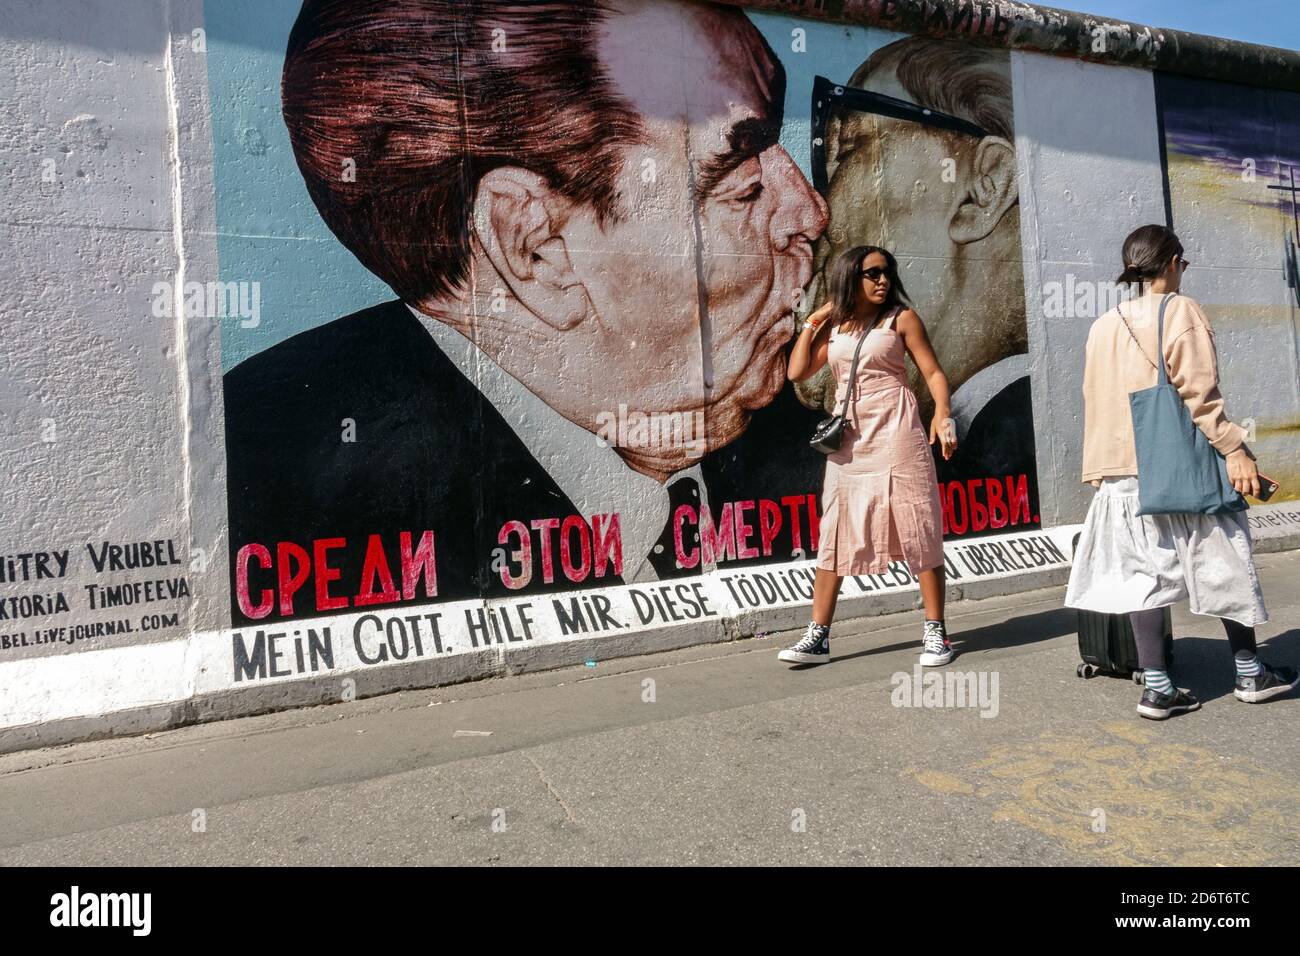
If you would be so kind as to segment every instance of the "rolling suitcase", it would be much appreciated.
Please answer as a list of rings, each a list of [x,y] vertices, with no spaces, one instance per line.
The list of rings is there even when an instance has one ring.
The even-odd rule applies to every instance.
[[[1108,614],[1078,610],[1078,638],[1081,661],[1076,668],[1076,675],[1087,680],[1099,674],[1132,679],[1137,684],[1143,684],[1143,673],[1139,663],[1133,630],[1127,614]],[[1167,606],[1164,610],[1165,651],[1167,666],[1173,663],[1171,609]]]

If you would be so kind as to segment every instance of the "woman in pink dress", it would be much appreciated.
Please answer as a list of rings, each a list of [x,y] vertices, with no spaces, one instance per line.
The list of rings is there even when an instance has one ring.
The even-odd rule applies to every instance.
[[[935,356],[922,321],[907,303],[893,254],[879,247],[860,245],[839,255],[830,272],[829,301],[808,318],[789,358],[788,377],[795,381],[807,379],[829,362],[836,380],[836,411],[840,409],[849,388],[854,388],[841,447],[828,457],[824,482],[812,619],[802,640],[779,654],[780,661],[803,664],[829,662],[829,632],[843,575],[883,573],[892,561],[905,561],[918,578],[926,615],[920,664],[931,667],[948,663],[954,655],[945,630],[942,519],[936,472],[930,447],[938,441],[947,460],[957,447],[947,378]],[[905,354],[910,354],[934,398],[935,410],[928,439],[905,375]],[[854,352],[862,342],[854,382],[848,381]]]

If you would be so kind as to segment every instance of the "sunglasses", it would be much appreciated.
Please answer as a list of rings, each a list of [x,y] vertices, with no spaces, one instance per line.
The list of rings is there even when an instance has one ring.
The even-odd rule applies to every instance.
[[[824,198],[830,185],[826,167],[826,130],[832,112],[849,110],[916,122],[934,128],[957,132],[982,138],[990,135],[985,129],[966,120],[877,92],[834,84],[824,76],[814,76],[812,99],[812,137],[811,162],[814,187]]]
[[[880,267],[871,267],[861,272],[861,276],[871,280],[874,284],[879,284],[882,278],[888,278],[887,270]]]

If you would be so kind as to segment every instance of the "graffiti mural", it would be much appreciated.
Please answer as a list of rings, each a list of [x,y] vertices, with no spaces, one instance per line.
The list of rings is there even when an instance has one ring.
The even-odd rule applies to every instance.
[[[955,390],[954,411],[966,439],[956,459],[939,463],[948,532],[958,537],[1038,522],[1025,343],[1013,129],[1007,55],[868,31],[877,50],[839,86],[769,40],[775,19],[720,6],[663,2],[452,3],[436,0],[306,1],[287,32],[279,102],[293,164],[327,233],[388,291],[348,315],[319,314],[258,342],[234,341],[224,384],[233,615],[236,624],[384,605],[546,592],[687,577],[728,565],[790,562],[815,555],[823,461],[806,439],[824,412],[824,394],[788,384],[784,363],[799,317],[817,304],[820,268],[843,246],[874,241],[893,246]],[[792,89],[809,105],[813,147],[798,161],[788,149]]]
[[[294,155],[313,201],[334,236],[401,297],[322,324],[243,361],[226,375],[233,575],[238,615],[253,619],[361,605],[612,584],[691,574],[726,560],[789,560],[815,546],[819,460],[801,439],[817,417],[789,396],[783,370],[795,295],[812,277],[812,243],[825,227],[825,206],[776,141],[781,125],[783,67],[741,12],[704,6],[636,4],[616,16],[595,3],[476,5],[400,0],[382,3],[305,3],[290,35],[283,71],[283,111]]]
[[[1270,363],[1258,364],[1257,355],[1295,356],[1300,340],[1300,273],[1297,269],[1297,248],[1300,244],[1300,94],[1156,73],[1156,89],[1163,139],[1167,215],[1187,246],[1193,265],[1184,284],[1204,302],[1215,327],[1226,396],[1233,418],[1244,425],[1261,471],[1281,484],[1276,501],[1300,499],[1300,420],[1296,416],[1300,387],[1294,375],[1273,375]]]

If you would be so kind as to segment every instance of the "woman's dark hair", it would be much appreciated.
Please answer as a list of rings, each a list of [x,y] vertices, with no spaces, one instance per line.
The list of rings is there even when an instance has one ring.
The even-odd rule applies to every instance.
[[[907,293],[898,275],[897,262],[892,253],[882,247],[866,245],[850,248],[839,255],[832,265],[829,281],[829,298],[832,303],[831,322],[837,324],[853,317],[854,310],[862,279],[862,263],[870,254],[879,253],[886,261],[886,273],[889,278],[889,289],[880,314],[885,314],[895,306],[908,303]]]
[[[1150,224],[1135,229],[1125,240],[1122,250],[1124,269],[1115,282],[1120,285],[1149,281],[1164,272],[1172,258],[1183,254],[1184,248],[1176,234],[1164,225]]]

